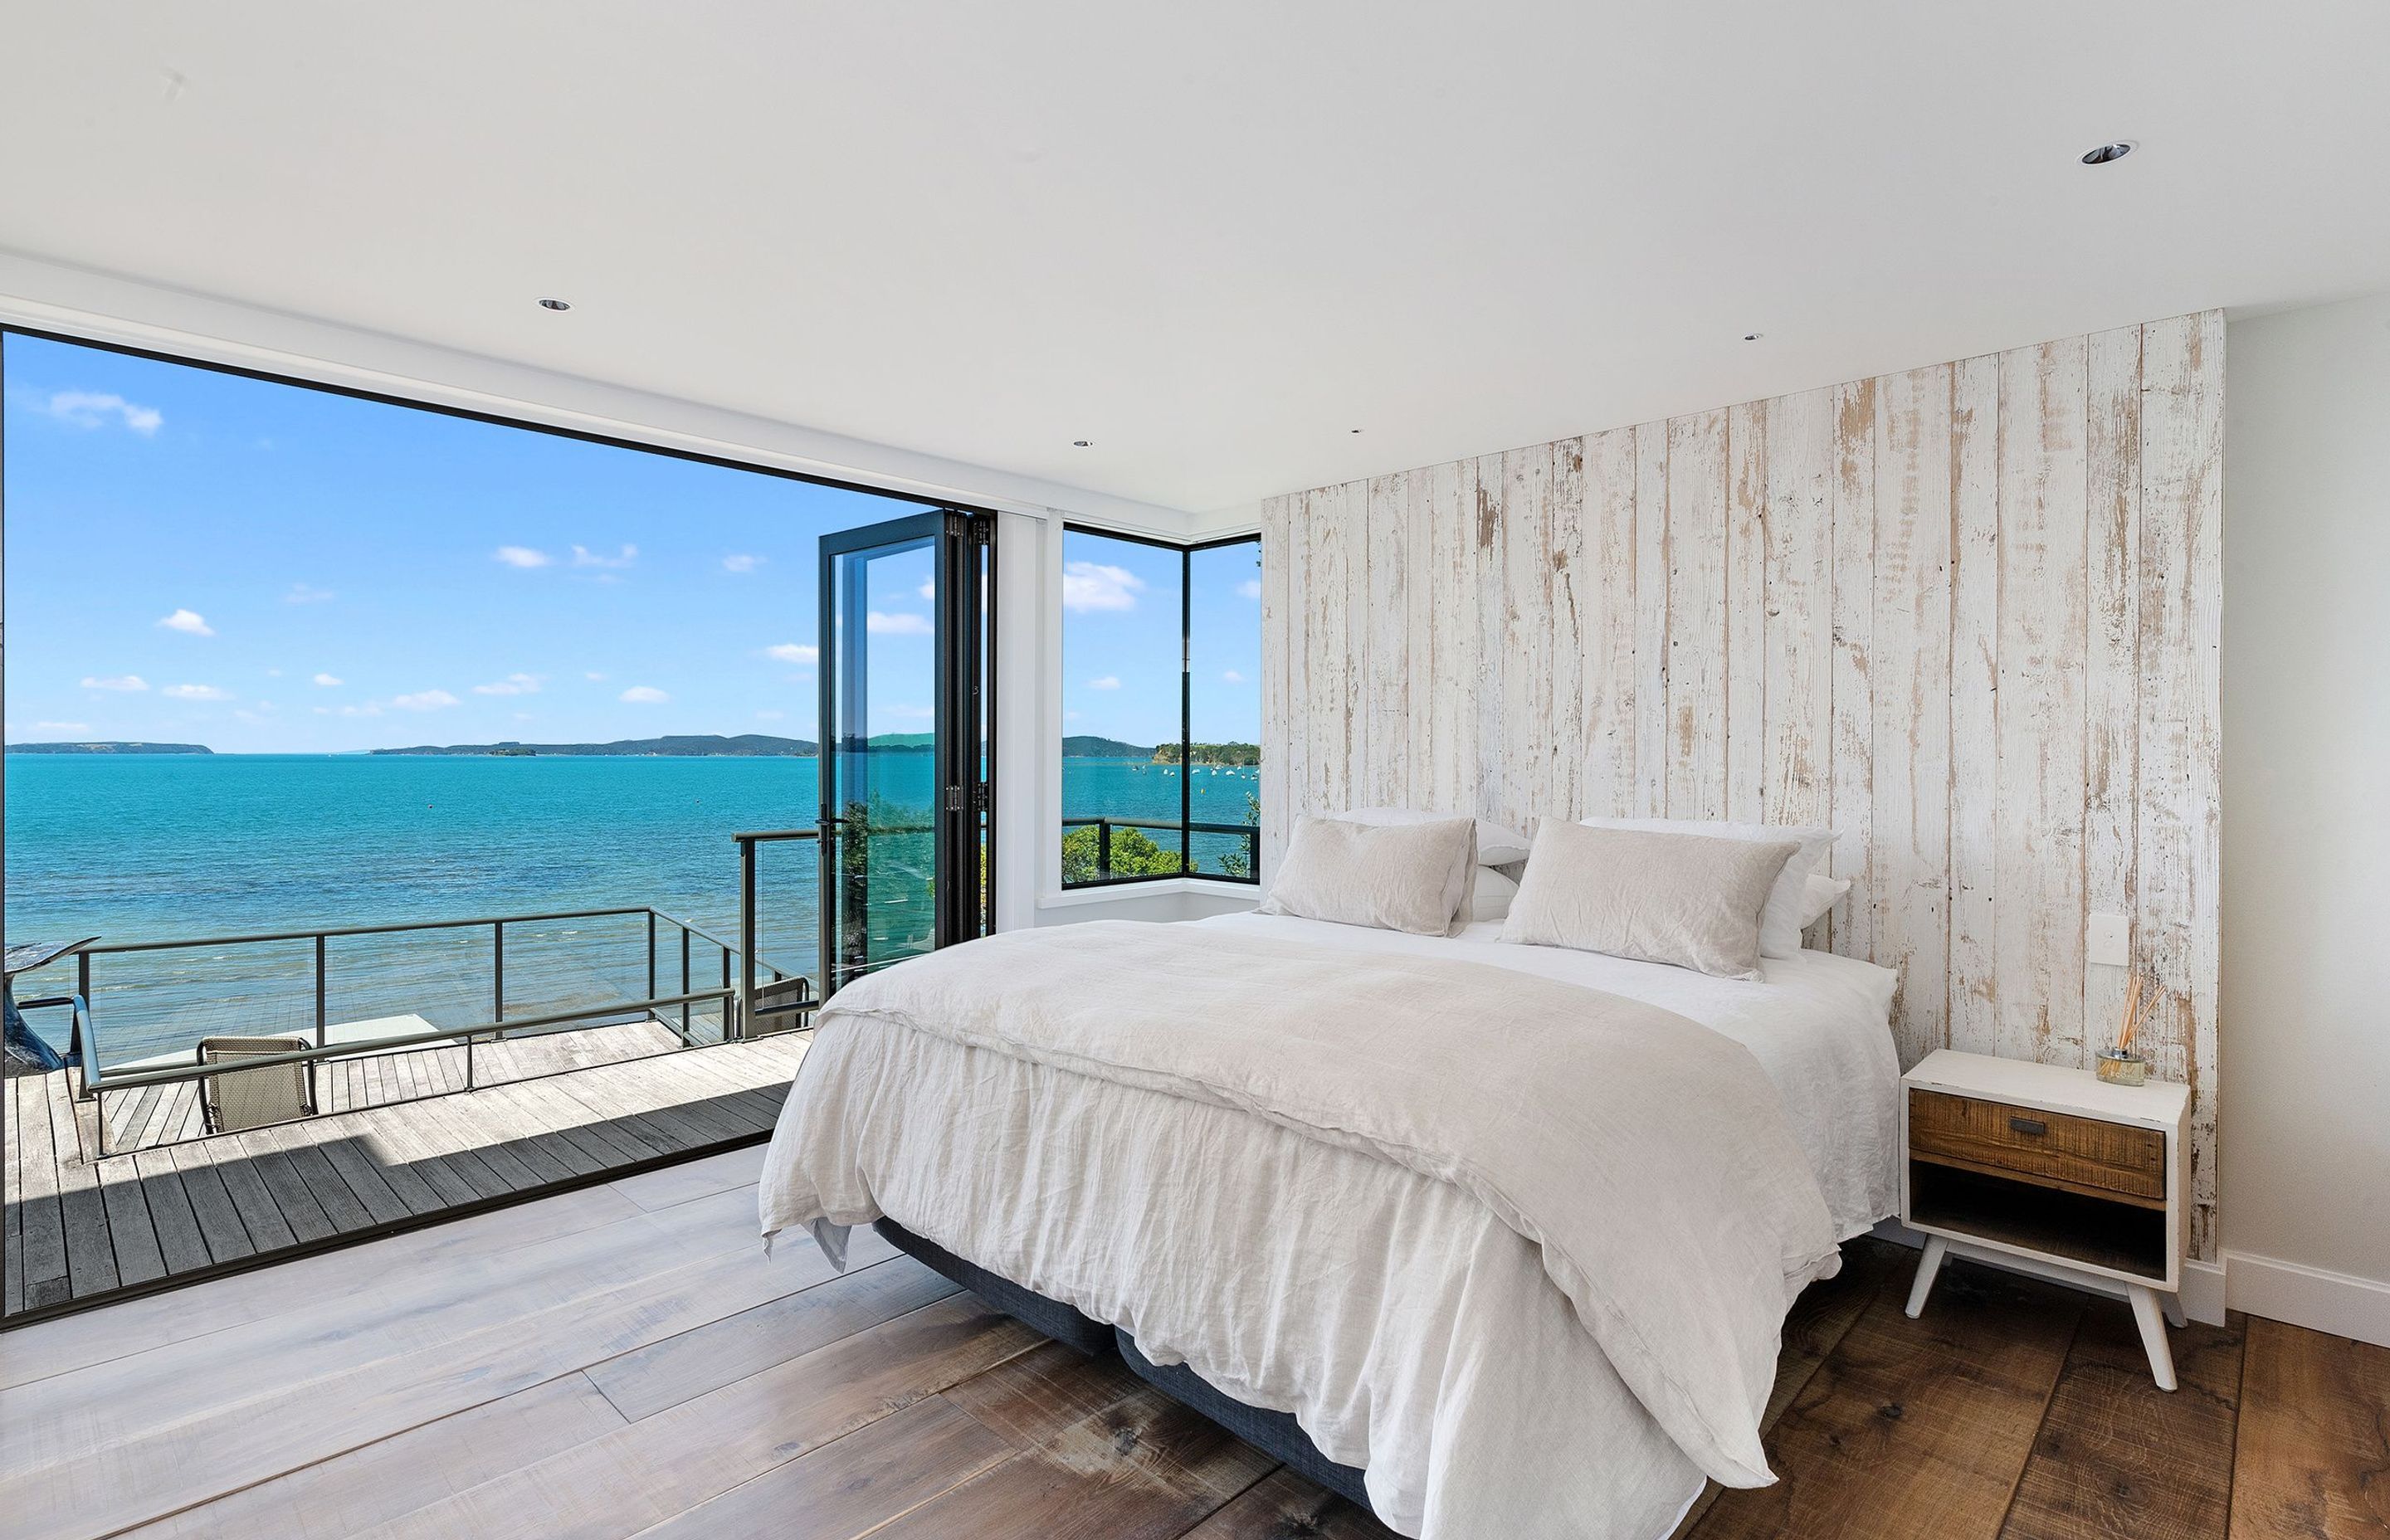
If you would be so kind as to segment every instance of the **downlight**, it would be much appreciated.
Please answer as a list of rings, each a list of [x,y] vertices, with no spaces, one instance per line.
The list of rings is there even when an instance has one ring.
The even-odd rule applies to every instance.
[[[2133,151],[2137,145],[2130,141],[2116,141],[2104,144],[2084,152],[2080,159],[2082,163],[2088,166],[2105,165],[2120,160]]]

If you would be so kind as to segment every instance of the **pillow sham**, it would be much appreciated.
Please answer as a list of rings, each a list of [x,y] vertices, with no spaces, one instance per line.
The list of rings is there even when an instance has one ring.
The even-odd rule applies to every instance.
[[[1507,917],[1518,892],[1518,882],[1489,866],[1480,866],[1476,871],[1471,900],[1470,912],[1471,919],[1477,921],[1501,920]]]
[[[1530,843],[1525,834],[1481,818],[1476,820],[1476,863],[1486,867],[1506,865],[1526,860]],[[1380,827],[1395,827],[1444,821],[1460,815],[1395,808],[1364,808],[1346,811],[1330,815],[1340,820]]]
[[[1288,915],[1424,935],[1454,935],[1468,920],[1471,879],[1475,872],[1475,821],[1463,816],[1393,827],[1305,816],[1298,820],[1269,892],[1255,912]]]
[[[1590,827],[1552,820],[1540,828],[1500,939],[1506,942],[1563,947],[1682,967],[1724,979],[1759,979],[1761,916],[1779,876],[1801,850],[1797,841],[1759,841],[1677,832]]]
[[[1812,873],[1806,879],[1798,924],[1804,931],[1835,906],[1849,891],[1852,885],[1851,879],[1834,878]]]
[[[1832,828],[1808,826],[1779,826],[1715,821],[1596,817],[1580,820],[1587,827],[1672,832],[1748,841],[1797,841],[1800,849],[1796,859],[1787,862],[1772,888],[1762,923],[1761,956],[1790,958],[1800,954],[1802,924],[1799,918],[1807,876],[1817,870],[1836,840]]]

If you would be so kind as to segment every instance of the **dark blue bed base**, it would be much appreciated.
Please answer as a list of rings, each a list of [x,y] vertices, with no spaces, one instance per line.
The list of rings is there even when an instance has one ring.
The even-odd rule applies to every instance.
[[[1330,1461],[1290,1414],[1253,1407],[1225,1394],[1182,1366],[1157,1366],[1146,1358],[1129,1334],[1091,1318],[1072,1306],[1035,1292],[977,1266],[882,1217],[874,1227],[893,1244],[978,1296],[983,1301],[1047,1336],[1091,1356],[1116,1351],[1130,1370],[1164,1393],[1215,1422],[1306,1478],[1368,1508],[1362,1469]]]

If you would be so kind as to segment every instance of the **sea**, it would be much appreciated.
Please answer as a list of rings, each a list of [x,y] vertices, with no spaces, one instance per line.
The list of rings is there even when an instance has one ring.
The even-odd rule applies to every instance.
[[[736,831],[811,828],[818,811],[814,758],[334,755],[9,755],[5,759],[5,933],[8,944],[98,937],[105,943],[201,940],[253,933],[623,908],[660,912],[655,994],[681,993],[685,926],[691,988],[716,984],[739,924]],[[91,1008],[104,1064],[189,1049],[200,1035],[303,1031],[315,1021],[315,943],[310,939],[94,957]],[[444,1028],[491,1020],[500,958],[489,926],[328,939],[325,943],[325,1017],[336,1024],[414,1014]],[[508,925],[504,937],[504,1006],[511,1018],[649,995],[649,928],[644,913]],[[759,856],[758,958],[789,973],[816,972],[818,872],[813,842],[765,844]],[[1175,819],[1181,798],[1179,769],[1137,759],[1065,759],[1064,815]],[[1196,822],[1249,823],[1255,770],[1196,765],[1187,790]],[[909,753],[874,769],[875,792],[892,804],[929,804],[931,757]],[[61,965],[17,980],[19,1000],[72,990],[72,969]],[[27,1016],[36,1033],[64,1047],[66,1012],[42,1009]],[[1215,870],[1235,839],[1198,836],[1198,868]]]

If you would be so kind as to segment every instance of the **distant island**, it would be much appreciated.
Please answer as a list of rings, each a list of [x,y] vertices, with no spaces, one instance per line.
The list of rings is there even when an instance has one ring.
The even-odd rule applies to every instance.
[[[555,756],[682,757],[815,757],[818,750],[813,741],[754,734],[727,737],[717,735],[682,735],[598,743],[525,743],[510,740],[496,743],[378,749],[369,752],[381,755],[528,757]]]
[[[1062,741],[1062,755],[1066,758],[1125,758],[1149,759],[1157,752],[1150,746],[1138,746],[1099,736],[1065,736]]]
[[[205,745],[128,741],[77,741],[72,742],[22,743],[6,745],[5,752],[33,754],[209,755],[212,751]]]
[[[1248,743],[1198,743],[1188,746],[1191,761],[1195,765],[1237,766],[1258,766],[1260,759],[1258,745]],[[1180,745],[1172,743],[1158,746],[1153,751],[1153,763],[1175,764],[1180,760]]]

